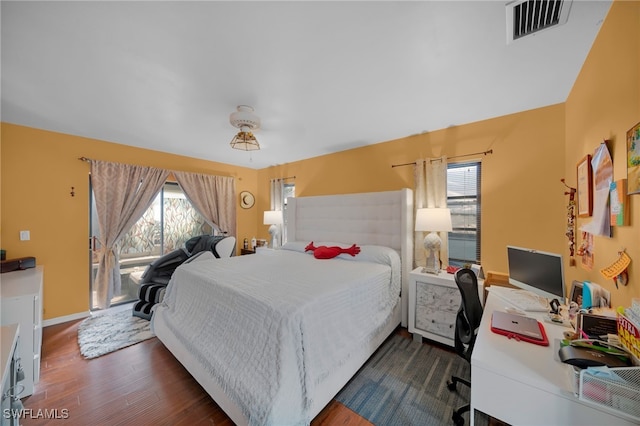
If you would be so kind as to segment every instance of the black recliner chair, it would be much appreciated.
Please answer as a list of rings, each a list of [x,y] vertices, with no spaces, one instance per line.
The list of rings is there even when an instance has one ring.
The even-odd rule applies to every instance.
[[[464,268],[456,271],[454,278],[461,295],[461,304],[457,313],[455,327],[455,349],[458,354],[470,363],[473,348],[476,340],[477,332],[481,322],[483,312],[483,308],[478,293],[478,288],[477,275],[470,269]],[[470,404],[468,403],[453,411],[452,419],[455,424],[459,426],[464,425],[464,419],[461,414],[470,410]],[[449,391],[454,391],[458,382],[471,387],[471,381],[453,375],[447,383]]]
[[[235,237],[200,235],[187,240],[184,247],[173,251],[153,261],[145,270],[141,277],[139,293],[139,300],[133,305],[132,315],[145,319],[150,320],[153,313],[152,307],[162,301],[168,284],[175,269],[189,259],[204,251],[211,251],[216,258],[233,256],[235,249]]]

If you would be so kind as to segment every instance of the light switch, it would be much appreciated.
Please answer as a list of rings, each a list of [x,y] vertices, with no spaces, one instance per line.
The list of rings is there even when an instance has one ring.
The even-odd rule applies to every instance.
[[[26,241],[30,240],[30,231],[28,230],[24,230],[20,231],[20,240],[22,241]]]

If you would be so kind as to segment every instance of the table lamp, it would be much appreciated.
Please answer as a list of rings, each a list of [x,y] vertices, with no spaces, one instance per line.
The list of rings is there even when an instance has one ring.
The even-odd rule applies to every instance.
[[[431,231],[424,237],[424,246],[427,253],[426,264],[423,272],[439,274],[440,270],[440,250],[442,241],[437,232],[452,231],[452,226],[450,209],[446,208],[419,208],[416,213],[415,231]]]
[[[278,243],[279,227],[283,222],[283,218],[282,211],[264,211],[263,223],[266,225],[271,225],[269,228],[269,232],[271,236],[271,244],[272,248],[278,248]]]

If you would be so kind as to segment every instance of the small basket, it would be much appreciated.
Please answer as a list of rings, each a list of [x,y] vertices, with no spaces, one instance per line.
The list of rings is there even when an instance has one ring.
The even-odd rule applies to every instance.
[[[598,369],[585,369],[580,372],[579,395],[579,399],[607,407],[628,415],[633,418],[636,422],[640,422],[640,367],[624,367],[620,368]]]
[[[571,365],[567,370],[568,375],[571,383],[573,392],[576,397],[579,397],[580,391],[579,393],[580,385],[580,374],[582,369],[576,366]]]

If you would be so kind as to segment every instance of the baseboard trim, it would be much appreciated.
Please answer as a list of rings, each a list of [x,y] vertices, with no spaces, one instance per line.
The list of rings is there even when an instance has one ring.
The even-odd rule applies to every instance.
[[[46,327],[63,323],[76,320],[85,318],[91,315],[90,311],[87,311],[74,314],[53,318],[51,319],[43,320],[43,327]]]

